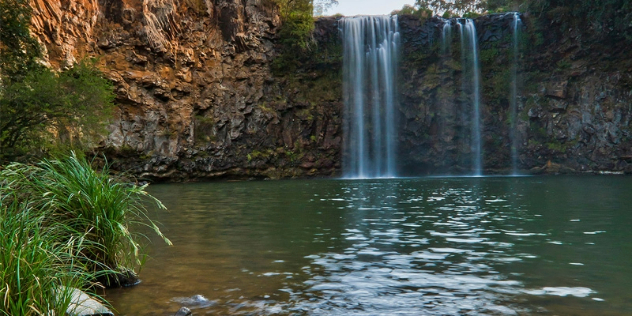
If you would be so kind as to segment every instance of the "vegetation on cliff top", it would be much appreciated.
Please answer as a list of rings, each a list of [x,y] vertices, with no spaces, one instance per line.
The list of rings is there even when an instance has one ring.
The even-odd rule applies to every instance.
[[[280,34],[281,51],[273,66],[275,71],[291,72],[300,62],[301,57],[307,52],[312,50],[315,43],[313,39],[314,23],[314,15],[321,13],[327,8],[337,4],[338,0],[273,0],[278,4],[282,23]]]
[[[553,21],[558,21],[566,26],[561,29],[579,28],[583,31],[601,34],[620,39],[632,40],[632,26],[629,22],[632,18],[632,2],[625,0],[452,0],[417,0],[414,7],[404,7],[400,12],[404,14],[418,14],[428,18],[433,12],[447,18],[454,16],[472,17],[472,14],[516,11],[529,12],[538,17]]]

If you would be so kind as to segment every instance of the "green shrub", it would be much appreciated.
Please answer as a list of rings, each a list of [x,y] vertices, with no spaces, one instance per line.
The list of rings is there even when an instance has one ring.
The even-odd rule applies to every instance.
[[[477,12],[473,12],[469,11],[463,14],[463,18],[471,19],[475,19],[481,16],[481,14]]]
[[[103,133],[105,125],[112,115],[114,98],[113,87],[110,81],[105,79],[92,61],[83,61],[68,70],[58,74],[46,69],[28,72],[22,80],[10,82],[0,87],[0,160],[12,160],[23,155],[50,151],[60,147],[88,148]]]

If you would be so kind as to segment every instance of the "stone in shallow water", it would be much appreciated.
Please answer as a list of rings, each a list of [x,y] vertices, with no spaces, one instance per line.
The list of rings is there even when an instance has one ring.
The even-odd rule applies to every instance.
[[[202,295],[195,295],[191,297],[176,297],[171,300],[174,302],[176,302],[186,306],[190,308],[204,308],[212,306],[218,303],[216,302],[208,299]]]
[[[174,316],[188,316],[192,315],[192,314],[191,310],[185,307],[183,307],[179,309]]]
[[[62,288],[60,294],[66,291],[70,291],[72,297],[71,302],[67,310],[66,314],[72,316],[115,316],[112,312],[100,303],[81,290],[72,288]]]

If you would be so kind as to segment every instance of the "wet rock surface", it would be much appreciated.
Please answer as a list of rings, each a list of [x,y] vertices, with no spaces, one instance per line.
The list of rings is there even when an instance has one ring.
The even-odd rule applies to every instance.
[[[192,314],[191,310],[185,307],[181,307],[174,315],[175,316],[191,316]]]
[[[102,304],[94,299],[84,292],[78,289],[72,288],[66,288],[62,287],[61,290],[63,292],[68,290],[71,297],[70,303],[66,312],[67,315],[72,316],[115,316],[112,312]]]

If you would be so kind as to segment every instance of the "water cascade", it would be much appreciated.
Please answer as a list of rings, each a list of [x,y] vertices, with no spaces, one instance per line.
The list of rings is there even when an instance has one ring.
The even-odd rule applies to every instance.
[[[360,16],[341,19],[344,52],[343,71],[345,113],[344,128],[344,147],[343,170],[345,178],[384,178],[396,176],[396,140],[395,113],[397,105],[395,82],[398,62],[399,34],[397,16]]]
[[[456,142],[464,139],[463,135],[456,136],[457,132],[455,124],[455,120],[458,116],[461,122],[466,121],[467,116],[463,116],[463,111],[460,111],[453,106],[456,102],[456,94],[460,91],[453,85],[448,83],[453,81],[455,76],[455,71],[454,67],[450,67],[452,59],[453,24],[451,19],[442,19],[443,23],[441,37],[441,64],[443,68],[440,72],[442,85],[439,98],[436,101],[438,129],[438,133],[439,137],[436,141],[443,144],[452,144],[456,145]],[[447,152],[442,152],[442,163],[437,166],[441,173],[450,167],[451,161]]]
[[[449,56],[451,51],[450,46],[451,46],[452,38],[452,25],[450,21],[451,20],[445,20],[443,25],[442,32],[442,43],[441,47],[443,56]]]
[[[472,18],[458,21],[460,31],[463,74],[469,74],[469,80],[464,77],[462,80],[464,91],[471,91],[472,108],[471,119],[471,141],[470,146],[472,157],[472,169],[474,177],[482,175],[482,161],[481,120],[481,110],[480,112],[481,103],[480,65],[476,27]],[[467,56],[468,53],[472,55]]]
[[[518,175],[518,168],[517,164],[518,160],[518,151],[517,122],[517,110],[518,80],[519,47],[519,39],[522,22],[519,13],[515,13],[513,23],[513,55],[512,78],[511,86],[510,107],[510,120],[511,124],[510,129],[511,151],[511,161],[512,175]]]

